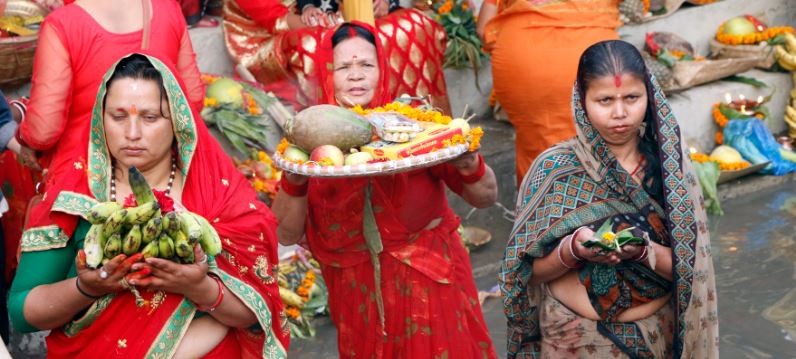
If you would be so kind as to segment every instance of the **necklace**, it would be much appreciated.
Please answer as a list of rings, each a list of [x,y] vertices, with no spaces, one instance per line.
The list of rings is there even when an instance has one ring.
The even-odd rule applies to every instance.
[[[174,156],[172,156],[171,161],[171,170],[167,186],[165,193],[167,196],[170,195],[170,191],[171,191],[176,174],[176,166],[177,168],[176,160]],[[110,200],[114,202],[116,201],[116,185],[115,168],[115,164],[112,168],[110,188]]]

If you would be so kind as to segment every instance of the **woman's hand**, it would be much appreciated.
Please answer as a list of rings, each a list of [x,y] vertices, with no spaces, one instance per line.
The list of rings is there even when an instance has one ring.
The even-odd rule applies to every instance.
[[[36,152],[32,149],[23,145],[18,143],[15,138],[12,138],[15,144],[13,147],[9,146],[9,148],[17,154],[17,160],[23,165],[35,171],[41,171],[42,169],[39,164]],[[8,142],[11,144],[11,141]]]
[[[160,290],[172,293],[180,294],[190,299],[197,295],[196,291],[198,284],[207,278],[208,269],[207,260],[207,256],[202,250],[198,243],[194,248],[194,254],[197,262],[190,264],[179,264],[166,259],[158,258],[147,258],[141,263],[137,263],[131,268],[135,271],[143,271],[144,275],[136,276],[137,272],[130,275],[128,279],[129,284],[153,290]]]
[[[302,10],[301,19],[303,24],[308,27],[313,26],[319,26],[328,27],[328,19],[323,11],[313,5],[308,5]]]
[[[373,2],[373,6],[374,18],[379,18],[388,14],[389,12],[389,1],[387,0],[374,0]]]
[[[583,246],[583,243],[594,238],[595,232],[588,228],[583,228],[576,232],[576,237],[572,238],[571,249],[575,255],[582,260],[590,262],[607,264],[612,265],[618,265],[622,260],[616,252],[613,252],[605,254],[600,253],[600,249],[597,247],[588,248]]]
[[[282,173],[290,183],[297,186],[301,186],[305,184],[310,179],[308,178],[310,177],[286,171]]]
[[[133,265],[144,257],[139,253],[129,257],[123,254],[116,256],[99,269],[92,269],[87,267],[86,260],[86,255],[84,251],[80,250],[76,258],[76,267],[80,288],[87,294],[98,297],[103,295],[120,291],[124,289],[123,279],[130,271]]]
[[[459,173],[465,176],[475,173],[478,169],[479,165],[478,152],[467,152],[449,162],[449,163],[459,171]]]

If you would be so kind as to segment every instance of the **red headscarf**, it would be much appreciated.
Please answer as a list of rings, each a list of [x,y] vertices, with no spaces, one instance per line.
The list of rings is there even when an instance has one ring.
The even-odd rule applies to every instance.
[[[220,276],[227,288],[226,295],[235,295],[255,313],[262,330],[236,329],[231,332],[245,356],[267,356],[284,357],[289,341],[289,333],[277,287],[275,269],[278,263],[276,243],[276,220],[266,205],[257,201],[255,193],[246,179],[241,175],[188,103],[181,81],[175,76],[174,68],[150,56],[149,60],[161,74],[170,105],[183,186],[182,200],[185,208],[206,218],[214,227],[222,239],[223,249],[209,269]],[[160,306],[150,311],[135,307],[134,300],[130,292],[121,292],[112,297],[104,297],[91,307],[85,318],[69,324],[48,338],[49,355],[90,357],[112,355],[135,357],[158,355],[171,356],[181,334],[193,317],[195,310],[193,305],[177,294],[168,293]],[[23,238],[23,249],[29,251],[63,247],[80,219],[95,202],[108,200],[112,160],[105,142],[102,102],[107,90],[107,81],[116,69],[116,64],[106,74],[98,93],[92,116],[88,161],[76,161],[74,176],[55,185],[58,195],[49,214],[59,226],[43,232],[41,228],[30,228]],[[32,232],[47,235],[48,246],[38,247]],[[122,350],[117,342],[123,338],[126,344]]]

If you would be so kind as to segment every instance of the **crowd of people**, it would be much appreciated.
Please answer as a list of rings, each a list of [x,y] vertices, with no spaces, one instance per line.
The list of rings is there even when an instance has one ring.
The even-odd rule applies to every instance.
[[[277,284],[278,245],[300,245],[312,251],[328,288],[330,317],[337,329],[339,357],[418,358],[497,358],[496,346],[506,346],[509,358],[585,358],[718,357],[718,329],[714,277],[702,194],[682,142],[680,129],[666,98],[635,47],[617,39],[617,0],[549,0],[485,1],[477,28],[492,56],[495,91],[516,130],[518,195],[515,221],[498,277],[508,324],[508,343],[493,343],[482,312],[468,255],[458,231],[461,220],[448,205],[448,189],[476,209],[493,206],[499,191],[495,173],[477,150],[432,167],[383,176],[321,180],[285,171],[271,209],[257,200],[253,189],[213,137],[200,116],[205,94],[187,26],[214,26],[212,19],[202,19],[206,1],[138,0],[78,0],[51,11],[41,27],[29,99],[0,100],[0,146],[13,190],[0,203],[13,203],[3,221],[2,268],[2,338],[8,344],[7,317],[18,333],[47,330],[48,357],[287,357],[291,334]],[[225,0],[222,19],[227,49],[239,68],[296,108],[319,104],[369,108],[381,107],[403,94],[427,98],[444,113],[451,113],[442,66],[446,39],[442,26],[420,11],[385,0],[373,1],[374,24],[341,18],[345,2],[325,1]],[[119,253],[97,269],[88,266],[84,244],[89,235],[89,210],[94,202],[123,202],[135,191],[128,183],[131,167],[138,168],[152,188],[173,200],[175,209],[203,216],[222,239],[223,252],[212,258],[196,245],[193,264]],[[606,222],[617,232],[629,228],[642,242],[613,253],[589,245]]]

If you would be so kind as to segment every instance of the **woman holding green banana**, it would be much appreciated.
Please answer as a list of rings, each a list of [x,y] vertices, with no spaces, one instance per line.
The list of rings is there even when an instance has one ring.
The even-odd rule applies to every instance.
[[[105,75],[92,116],[89,150],[85,158],[75,158],[73,175],[82,177],[80,188],[55,188],[59,194],[52,211],[60,220],[57,226],[29,229],[23,237],[23,252],[17,277],[12,285],[9,307],[14,327],[23,332],[52,329],[47,339],[48,356],[92,358],[123,357],[285,357],[289,338],[275,277],[276,253],[276,221],[266,206],[256,201],[256,195],[189,106],[183,90],[172,69],[156,58],[133,54],[120,61]]]
[[[705,208],[695,174],[681,142],[679,126],[658,84],[648,71],[638,50],[627,42],[612,40],[591,45],[581,56],[572,97],[577,136],[542,153],[532,165],[521,186],[517,203],[517,217],[506,251],[499,279],[508,321],[508,358],[540,357],[548,358],[718,358],[718,328],[715,286]]]

